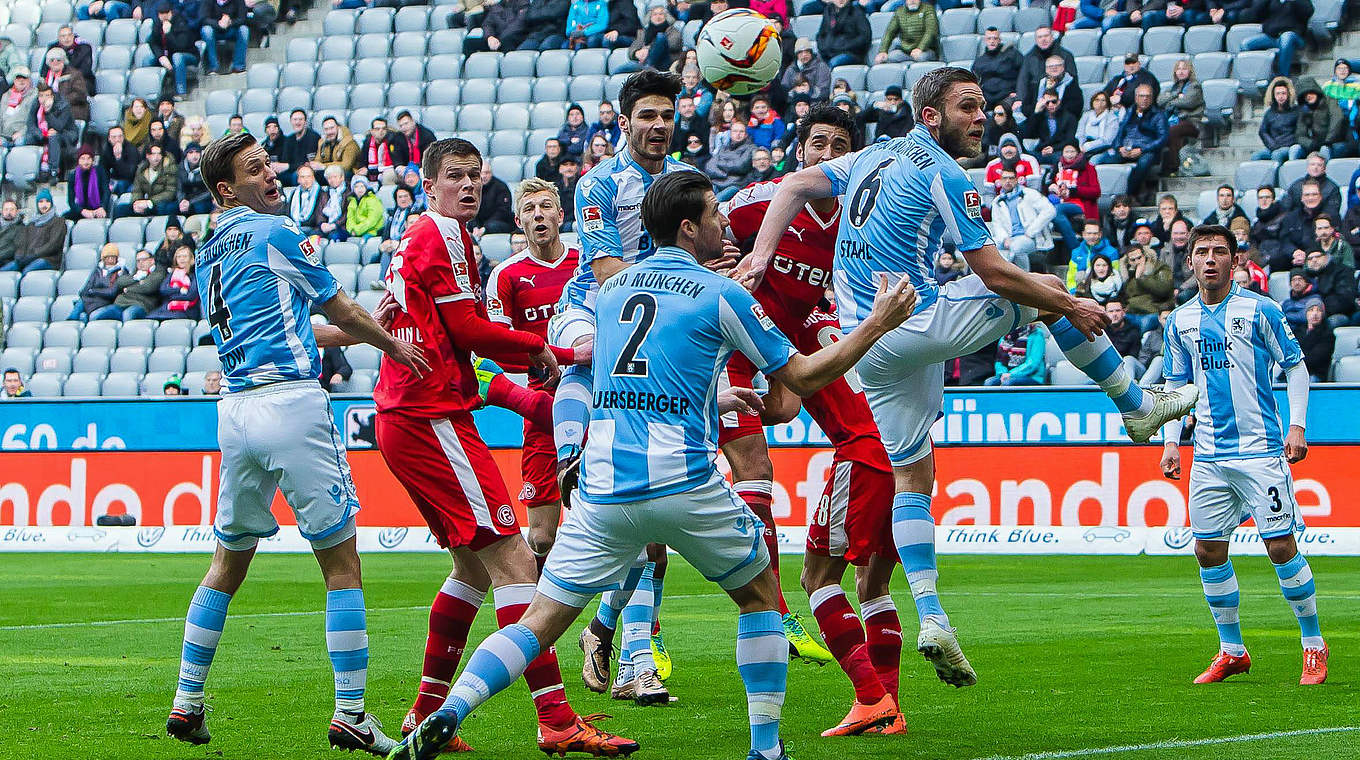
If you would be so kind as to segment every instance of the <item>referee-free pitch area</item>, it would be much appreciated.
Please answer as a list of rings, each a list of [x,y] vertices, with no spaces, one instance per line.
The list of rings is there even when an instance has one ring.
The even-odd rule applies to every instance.
[[[1330,682],[1321,687],[1299,688],[1299,633],[1266,558],[1244,557],[1235,562],[1242,589],[1242,622],[1254,669],[1223,684],[1196,687],[1190,683],[1216,651],[1217,641],[1192,558],[946,556],[941,558],[941,595],[981,681],[962,691],[942,684],[914,650],[915,614],[901,572],[893,583],[908,642],[902,673],[902,704],[910,730],[907,736],[822,739],[818,732],[836,723],[850,706],[851,687],[836,667],[791,662],[783,732],[791,755],[799,760],[879,758],[1205,758],[1319,760],[1360,756],[1360,713],[1355,685],[1360,664],[1360,558],[1314,558],[1322,628],[1332,650]],[[307,555],[259,555],[247,584],[236,597],[207,687],[212,744],[196,748],[165,737],[164,723],[175,685],[185,609],[208,562],[207,555],[0,554],[0,758],[318,758],[338,756],[326,746],[326,727],[332,711],[332,676],[324,645],[324,592],[314,560]],[[680,700],[667,707],[641,708],[588,692],[579,680],[581,657],[573,630],[558,648],[569,695],[579,713],[611,712],[603,727],[642,742],[637,758],[743,759],[748,745],[744,696],[734,663],[735,607],[677,557],[668,571],[662,620],[676,672],[667,685]],[[440,555],[367,555],[364,560],[371,653],[368,706],[394,733],[415,693],[424,645],[426,608],[449,565]],[[522,682],[474,714],[462,733],[480,758],[541,758],[535,746],[532,706]],[[797,586],[800,559],[783,558],[784,587],[791,604],[812,628],[805,595]],[[473,633],[475,643],[495,624],[488,604]]]

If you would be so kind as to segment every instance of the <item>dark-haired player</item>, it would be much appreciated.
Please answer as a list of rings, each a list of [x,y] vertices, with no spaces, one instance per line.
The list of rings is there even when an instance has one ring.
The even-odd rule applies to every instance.
[[[387,271],[388,289],[398,305],[388,329],[420,346],[434,371],[420,378],[394,362],[383,362],[375,391],[377,444],[389,468],[406,489],[436,539],[453,556],[453,570],[432,604],[420,692],[402,728],[408,731],[444,700],[478,608],[491,586],[499,625],[518,622],[532,597],[538,568],[522,536],[497,466],[475,426],[471,412],[481,404],[470,354],[538,369],[554,379],[561,363],[574,361],[572,352],[549,347],[539,335],[515,330],[488,320],[467,225],[480,207],[482,157],[474,145],[461,139],[446,139],[425,147],[421,166],[430,209],[406,231]],[[598,755],[614,755],[637,748],[637,743],[603,732],[578,716],[566,701],[555,653],[550,647],[523,668],[538,714],[538,747],[548,753],[578,751]]]
[[[892,471],[870,411],[853,370],[802,402],[835,448],[831,473],[809,528],[802,581],[825,641],[854,686],[855,702],[847,716],[824,736],[850,735],[872,730],[900,734],[907,730],[896,703],[902,632],[889,591],[889,581],[897,558],[891,535]],[[801,352],[811,354],[840,337],[840,322],[823,306],[831,278],[837,231],[841,220],[841,204],[836,197],[809,200],[780,238],[775,257],[754,295],[765,312]],[[811,167],[851,152],[856,131],[853,118],[835,106],[819,105],[799,121],[796,156],[803,167]],[[755,236],[780,181],[774,180],[745,187],[722,206],[733,237],[746,242]],[[737,426],[724,426],[719,439],[726,452],[735,439],[764,443],[763,428],[749,417],[739,415]],[[860,568],[857,588],[864,619],[863,628],[840,585],[849,562]],[[734,386],[750,387],[755,369],[742,355],[734,355],[728,366],[729,380]],[[773,522],[768,505],[756,515],[766,522],[767,547],[773,554]]]
[[[921,293],[922,308],[907,323],[878,342],[856,369],[894,469],[893,535],[915,599],[920,623],[917,647],[946,682],[960,687],[976,683],[976,674],[963,653],[939,599],[934,545],[935,525],[930,506],[935,474],[929,430],[941,410],[944,361],[971,353],[1034,318],[1046,322],[1069,362],[1081,369],[1115,401],[1131,439],[1144,443],[1168,420],[1180,417],[1193,407],[1198,392],[1192,385],[1170,392],[1142,389],[1135,383],[1104,332],[1108,320],[1099,304],[1072,296],[1057,277],[1023,271],[1001,257],[981,217],[981,196],[956,159],[979,156],[986,115],[984,98],[976,77],[966,69],[944,66],[921,77],[913,91],[917,126],[905,137],[885,141],[786,177],[772,200],[749,258],[753,283],[766,273],[788,226],[809,200],[844,194],[845,208],[838,235],[833,279],[841,328],[851,330],[870,309],[877,279],[883,274],[907,276]],[[974,273],[941,286],[934,281],[933,265],[947,238],[961,251]]]
[[[646,230],[661,246],[656,253],[603,283],[595,305],[601,315],[595,340],[594,398],[579,488],[545,565],[534,600],[521,622],[490,635],[473,653],[442,708],[430,715],[390,756],[391,760],[432,760],[453,738],[471,712],[514,681],[525,665],[561,635],[597,593],[620,586],[648,542],[672,546],[705,576],[722,586],[739,607],[736,650],[737,667],[746,689],[752,747],[747,760],[784,760],[779,730],[787,676],[788,645],[776,607],[774,580],[759,521],[716,470],[719,372],[733,351],[744,353],[762,372],[797,393],[811,394],[843,375],[877,338],[906,320],[917,298],[907,280],[881,284],[872,313],[846,338],[812,356],[800,355],[739,284],[701,266],[724,255],[723,219],[710,180],[694,171],[672,173],[657,180],[641,204]]]
[[[218,543],[210,569],[195,593],[187,614],[179,680],[166,731],[178,740],[204,745],[212,739],[205,724],[204,685],[225,623],[229,603],[245,579],[259,539],[274,535],[280,529],[269,508],[278,489],[293,510],[300,534],[310,542],[326,583],[326,641],[335,676],[335,710],[327,733],[331,746],[385,755],[395,744],[364,709],[369,646],[354,517],[360,506],[327,394],[318,383],[321,363],[308,315],[310,304],[316,303],[338,329],[383,351],[392,362],[416,378],[431,369],[417,346],[392,337],[343,291],[295,223],[285,215],[278,183],[264,148],[250,134],[222,136],[208,147],[202,162],[203,178],[221,212],[214,233],[197,251],[198,289],[223,368],[223,397],[218,407],[221,484],[214,530]]]

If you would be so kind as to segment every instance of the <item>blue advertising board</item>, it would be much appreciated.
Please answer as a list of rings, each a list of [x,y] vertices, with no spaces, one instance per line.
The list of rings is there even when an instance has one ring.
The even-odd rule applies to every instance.
[[[168,399],[34,399],[0,404],[0,451],[47,450],[211,451],[216,449],[216,400],[199,396]],[[1128,443],[1118,414],[1099,389],[994,389],[971,388],[946,390],[942,415],[931,431],[938,446],[989,445],[1077,444],[1102,445]],[[1360,444],[1360,386],[1328,385],[1313,388],[1310,394],[1308,440],[1315,444]],[[374,406],[370,397],[338,396],[332,400],[337,426],[351,449],[372,448]],[[517,448],[522,442],[522,419],[507,410],[489,407],[474,414],[483,437],[491,448]],[[826,437],[804,412],[792,422],[766,429],[771,447],[826,446]],[[1282,391],[1277,391],[1282,410],[1286,408]]]

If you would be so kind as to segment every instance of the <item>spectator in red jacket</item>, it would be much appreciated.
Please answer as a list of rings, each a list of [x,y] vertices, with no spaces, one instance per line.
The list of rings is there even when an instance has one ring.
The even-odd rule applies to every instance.
[[[986,181],[995,187],[999,185],[1002,168],[1015,171],[1019,181],[1024,184],[1029,176],[1039,177],[1039,169],[1037,160],[1032,156],[1022,153],[1019,137],[1013,134],[1004,134],[998,141],[999,156],[987,164],[985,177]]]
[[[1047,182],[1048,198],[1056,207],[1057,212],[1053,224],[1062,237],[1070,253],[1082,243],[1075,231],[1080,228],[1080,219],[1099,220],[1099,215],[1097,203],[1101,192],[1097,172],[1077,146],[1074,140],[1062,146],[1057,166],[1049,173]]]

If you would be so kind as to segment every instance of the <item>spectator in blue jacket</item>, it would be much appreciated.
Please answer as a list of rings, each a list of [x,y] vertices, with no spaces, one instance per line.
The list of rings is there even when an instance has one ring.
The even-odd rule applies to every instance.
[[[755,145],[759,147],[770,148],[783,137],[786,130],[784,122],[771,106],[768,97],[763,95],[757,95],[752,100],[750,106],[750,119],[748,125],[748,134]]]
[[[577,103],[571,103],[568,108],[564,125],[560,128],[557,137],[562,146],[564,153],[575,157],[579,159],[584,152],[589,142],[590,128],[585,122],[584,109]]]
[[[1313,4],[1308,0],[1255,0],[1250,12],[1253,19],[1260,22],[1262,26],[1261,33],[1242,41],[1242,50],[1254,51],[1263,50],[1278,50],[1274,64],[1274,73],[1278,76],[1290,77],[1293,63],[1297,52],[1304,44],[1308,30],[1308,23],[1314,12]]]
[[[568,15],[566,27],[567,47],[571,49],[580,49],[586,47],[605,47],[604,35],[609,25],[609,8],[605,0],[572,0]]]
[[[1082,241],[1070,254],[1071,260],[1067,275],[1068,290],[1075,292],[1077,283],[1085,279],[1090,262],[1097,256],[1103,256],[1112,261],[1118,258],[1118,250],[1104,238],[1102,224],[1098,218],[1085,219],[1081,236]]]
[[[617,151],[621,146],[622,133],[617,118],[617,113],[609,100],[603,100],[598,107],[598,121],[590,126],[586,140],[587,147],[596,134],[602,134]]]
[[[1080,0],[1079,13],[1076,19],[1070,24],[1068,28],[1079,29],[1110,28],[1119,14],[1120,0]]]
[[[1134,107],[1130,109],[1116,136],[1114,153],[1101,156],[1098,160],[1101,164],[1120,163],[1130,163],[1134,164],[1128,183],[1129,194],[1138,193],[1159,165],[1161,154],[1169,137],[1169,123],[1165,112],[1155,106],[1153,86],[1141,83],[1136,90]]]

